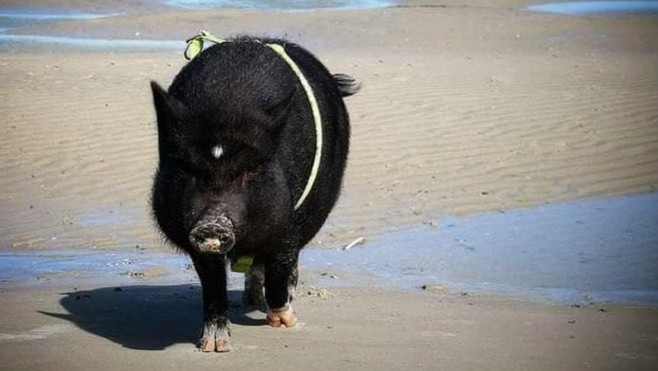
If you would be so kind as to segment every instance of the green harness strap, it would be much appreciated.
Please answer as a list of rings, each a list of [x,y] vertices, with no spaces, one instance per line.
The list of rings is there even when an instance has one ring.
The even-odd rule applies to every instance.
[[[317,176],[320,164],[323,143],[322,122],[319,107],[311,86],[299,67],[294,61],[286,52],[284,46],[276,44],[263,44],[271,49],[285,61],[290,67],[297,77],[302,86],[310,104],[314,121],[316,134],[316,148],[313,162],[310,174],[302,194],[294,206],[294,210],[297,210],[304,202],[311,190]],[[228,42],[228,40],[218,38],[205,31],[200,31],[197,35],[187,40],[187,46],[185,50],[184,55],[187,60],[191,60],[198,56],[203,50],[204,44],[204,40],[217,44]],[[231,260],[231,270],[235,272],[246,273],[250,268],[253,262],[253,256],[244,255]]]
[[[310,174],[305,187],[300,197],[294,207],[296,211],[304,202],[311,190],[316,179],[319,170],[322,152],[323,140],[322,122],[319,107],[317,101],[310,84],[299,67],[294,61],[286,52],[284,46],[277,44],[263,44],[271,49],[285,61],[290,67],[297,77],[303,88],[310,104],[315,125],[316,139],[316,149]],[[184,55],[187,60],[191,60],[198,56],[203,50],[204,40],[219,44],[227,42],[227,40],[218,38],[207,32],[202,30],[195,36],[187,40],[187,46],[185,50]]]

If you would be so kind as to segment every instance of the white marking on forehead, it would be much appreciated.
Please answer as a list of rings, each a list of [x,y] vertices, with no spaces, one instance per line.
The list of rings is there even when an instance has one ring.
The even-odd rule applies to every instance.
[[[212,155],[217,159],[218,159],[222,156],[223,152],[223,147],[219,145],[215,145],[212,149]]]

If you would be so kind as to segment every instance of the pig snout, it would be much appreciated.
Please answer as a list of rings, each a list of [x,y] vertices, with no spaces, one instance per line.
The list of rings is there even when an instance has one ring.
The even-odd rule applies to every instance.
[[[224,216],[214,217],[203,218],[196,223],[189,234],[189,239],[193,246],[200,252],[205,252],[219,254],[226,254],[232,249],[235,244],[235,237],[233,224],[230,219]]]

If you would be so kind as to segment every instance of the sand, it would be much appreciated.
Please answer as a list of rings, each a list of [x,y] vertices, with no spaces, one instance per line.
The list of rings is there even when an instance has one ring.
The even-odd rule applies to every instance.
[[[423,295],[397,292],[379,288],[359,289],[341,289],[328,298],[302,297],[297,301],[296,308],[301,322],[293,329],[273,329],[265,325],[264,314],[244,311],[240,306],[232,308],[233,327],[232,352],[224,354],[207,354],[196,351],[193,345],[197,334],[200,294],[198,286],[174,285],[125,287],[119,292],[110,287],[89,290],[67,291],[63,295],[56,291],[4,293],[0,297],[3,314],[0,324],[0,356],[3,370],[35,370],[141,369],[150,370],[210,369],[369,370],[481,370],[654,370],[657,361],[656,348],[657,313],[654,309],[605,308],[570,308],[493,298],[453,295],[444,293]],[[237,292],[231,292],[234,299],[240,298]]]
[[[413,0],[403,7],[373,10],[276,13],[245,11],[181,11],[145,3],[122,7],[123,16],[90,21],[62,22],[18,30],[16,34],[44,34],[102,38],[183,40],[203,28],[220,35],[251,33],[288,37],[312,50],[334,72],[348,73],[362,82],[363,91],[346,101],[353,121],[352,147],[342,197],[327,223],[310,248],[334,248],[362,235],[374,242],[379,234],[451,216],[513,209],[582,198],[654,192],[658,184],[658,50],[657,18],[569,17],[520,11],[523,1],[447,1],[443,7]],[[478,298],[473,305],[456,293],[413,293],[381,288],[381,283],[355,279],[349,287],[332,288],[333,296],[326,300],[301,299],[298,308],[303,327],[285,333],[245,323],[236,325],[233,355],[205,356],[194,352],[199,300],[195,297],[175,308],[195,315],[156,310],[137,323],[104,316],[100,328],[117,328],[119,339],[92,326],[91,312],[118,305],[135,319],[145,313],[114,298],[111,284],[85,288],[95,290],[80,320],[44,315],[40,311],[74,315],[58,293],[74,291],[69,286],[17,291],[4,287],[0,297],[0,351],[5,369],[86,369],[100,363],[110,368],[239,367],[247,369],[276,364],[278,368],[301,368],[313,363],[324,369],[404,368],[435,369],[652,369],[658,362],[658,319],[654,309],[619,308],[600,313],[597,308],[574,308],[502,298]],[[169,251],[151,222],[148,209],[149,189],[157,159],[155,122],[148,82],[153,79],[166,86],[184,63],[180,52],[120,53],[39,50],[0,54],[0,160],[0,232],[2,249],[77,249]],[[180,289],[174,283],[144,280],[148,292],[121,291],[134,302],[162,303]],[[102,12],[109,8],[101,2],[29,2],[35,4]],[[149,336],[150,326],[168,327],[172,318],[190,326],[175,325],[183,334],[164,328]]]

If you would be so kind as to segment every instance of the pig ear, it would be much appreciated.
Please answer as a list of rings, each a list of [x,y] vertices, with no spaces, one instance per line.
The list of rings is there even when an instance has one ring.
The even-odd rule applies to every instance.
[[[175,125],[178,120],[185,110],[185,105],[167,93],[156,81],[151,81],[151,89],[153,92],[153,102],[155,105],[155,111],[158,117],[158,124],[172,124]],[[163,119],[161,123],[160,122],[161,117]]]
[[[151,85],[156,113],[157,119],[158,133],[160,148],[163,149],[166,144],[171,143],[174,139],[176,129],[184,115],[186,108],[182,103],[171,96],[158,84],[152,80]]]

